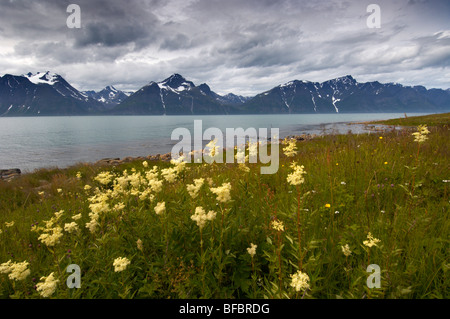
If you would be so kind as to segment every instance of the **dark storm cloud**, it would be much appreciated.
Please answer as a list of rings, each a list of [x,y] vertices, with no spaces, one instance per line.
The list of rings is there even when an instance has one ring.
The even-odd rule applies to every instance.
[[[79,89],[99,89],[111,83],[122,89],[136,89],[152,80],[161,80],[175,72],[180,73],[196,83],[208,82],[212,89],[245,94],[253,94],[294,79],[321,81],[351,73],[358,80],[399,81],[403,79],[427,86],[450,87],[450,75],[448,70],[450,57],[450,1],[443,0],[355,1],[333,0],[306,1],[296,0],[132,0],[128,1],[112,0],[42,0],[38,1],[10,0],[0,2],[0,69],[17,74],[48,68],[65,76]],[[382,27],[378,29],[367,29],[366,20],[369,14],[366,9],[371,2],[381,6]],[[67,5],[77,3],[81,9],[81,29],[69,29],[66,25]]]

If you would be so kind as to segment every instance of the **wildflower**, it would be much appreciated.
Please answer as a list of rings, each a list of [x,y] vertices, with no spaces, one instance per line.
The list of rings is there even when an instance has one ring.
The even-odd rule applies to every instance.
[[[207,221],[211,221],[215,219],[217,213],[213,211],[209,211],[207,214],[203,208],[203,207],[198,206],[200,207],[196,207],[194,214],[191,217],[192,220],[196,222],[198,227],[201,229],[205,226]]]
[[[38,239],[43,243],[48,246],[54,246],[60,242],[60,238],[63,236],[62,229],[63,228],[56,226],[58,227],[51,228],[47,228],[44,233],[40,235]]]
[[[157,204],[154,209],[156,214],[159,215],[164,213],[166,209],[165,204],[165,202],[161,202],[157,203]]]
[[[120,272],[126,269],[130,262],[126,257],[119,257],[114,260],[113,265],[115,269],[115,272]]]
[[[387,160],[385,163],[384,161],[384,165],[387,165],[388,164]]]
[[[256,251],[257,245],[252,243],[251,243],[249,248],[247,248],[248,255],[249,253],[252,258],[256,255]]]
[[[223,183],[222,186],[214,188],[210,188],[211,192],[212,192],[217,195],[217,201],[225,203],[230,201],[231,199],[230,193],[231,189],[231,184],[229,183]]]
[[[31,271],[28,268],[29,263],[26,261],[19,263],[12,263],[10,259],[9,261],[0,265],[0,273],[7,274],[8,274],[9,279],[18,281],[23,280],[30,275]]]
[[[378,243],[381,241],[378,239],[373,237],[371,233],[369,232],[367,236],[367,240],[363,241],[363,244],[368,247],[377,246],[377,242]]]
[[[60,211],[54,213],[54,214],[56,218],[57,221],[60,217],[61,217],[64,212],[64,210],[60,210]]]
[[[248,173],[249,171],[250,173],[250,168],[244,164],[243,163],[239,163],[238,165],[239,169],[243,171]]]
[[[245,150],[243,150],[239,149],[236,154],[235,157],[237,161],[237,163],[241,163],[242,164],[248,162],[249,159],[249,155],[245,155]]]
[[[147,168],[148,166],[148,162],[146,161],[145,160],[142,164],[144,168]]]
[[[326,208],[330,208],[332,206],[328,203],[326,204],[325,205]]]
[[[177,178],[177,170],[174,168],[166,168],[161,170],[161,174],[167,182],[174,182]]]
[[[298,291],[309,289],[310,286],[308,282],[309,282],[310,279],[308,275],[307,274],[300,271],[297,271],[297,273],[293,274],[290,276],[292,280],[290,286],[294,288],[297,292]]]
[[[104,185],[108,185],[112,180],[113,179],[113,175],[109,172],[102,172],[100,173],[93,179],[99,182]]]
[[[277,231],[284,231],[284,225],[282,221],[277,220],[273,220],[271,223],[273,229]]]
[[[381,136],[378,138],[381,140],[384,138]]]
[[[283,149],[284,154],[288,157],[292,157],[296,155],[297,153],[296,148],[297,150],[296,144],[296,140],[294,139],[290,139],[288,142],[286,138],[285,140],[285,144],[286,143],[289,145],[284,148]]]
[[[345,256],[347,257],[351,255],[351,253],[352,253],[348,244],[344,245],[346,246],[341,246],[342,251]]]
[[[8,262],[1,264],[0,265],[0,273],[5,274],[11,273],[10,272],[11,267],[12,263],[10,259]]]
[[[45,280],[42,284],[41,282],[36,285],[36,290],[41,293],[39,294],[43,297],[48,297],[52,295],[55,291],[57,287],[57,282],[58,284],[59,280],[55,279],[52,272],[49,276],[45,277],[41,277],[40,281],[41,280]]]
[[[120,202],[118,203],[114,206],[113,210],[118,212],[123,210],[125,207],[124,203]]]
[[[420,125],[417,127],[418,131],[414,133],[411,134],[413,135],[415,139],[414,140],[415,142],[422,143],[428,139],[427,135],[430,133],[426,125]]]
[[[87,223],[86,223],[85,227],[88,228],[91,233],[94,233],[99,225],[99,221],[98,223],[99,218],[99,214],[97,213],[89,213],[89,215],[91,218],[91,220]]]
[[[78,171],[76,175],[77,180],[78,179],[81,179],[82,176],[81,172]]]
[[[40,191],[37,193],[41,196],[44,196],[45,192],[44,191]]]
[[[187,190],[192,198],[196,198],[200,189],[202,186],[204,182],[204,179],[202,178],[198,178],[200,179],[194,179],[194,184],[188,184],[187,186]]]
[[[139,249],[142,253],[143,251],[143,243],[141,239],[138,239],[136,243],[137,245],[138,251]]]
[[[212,140],[205,146],[208,147],[210,150],[209,155],[210,157],[214,157],[219,153],[220,147],[218,146],[216,146],[216,144],[218,140],[216,139]]]
[[[335,211],[335,214],[339,214],[339,211]]]
[[[79,214],[72,216],[73,221],[74,220],[78,220],[81,219],[82,215],[80,212]]]
[[[62,193],[62,189],[58,188],[57,191],[58,193]]]
[[[344,185],[346,185],[346,183],[347,182],[343,181],[339,184]]]
[[[84,191],[85,190],[87,191],[91,189],[91,186],[89,185],[85,185],[84,187]]]
[[[151,190],[152,191],[156,193],[160,192],[162,189],[163,185],[163,181],[155,178],[156,179],[153,179],[149,180],[148,184]]]
[[[78,224],[76,222],[73,222],[69,223],[65,223],[64,230],[69,233],[73,233],[79,230]]]
[[[287,179],[288,183],[295,186],[295,185],[299,185],[303,183],[304,183],[304,179],[303,175],[307,173],[304,171],[304,167],[303,165],[301,166],[295,164],[297,163],[292,163],[291,166],[294,170],[291,174],[288,174]]]
[[[14,226],[15,222],[16,221],[13,221],[9,222],[5,222],[5,226],[8,227],[10,227]]]

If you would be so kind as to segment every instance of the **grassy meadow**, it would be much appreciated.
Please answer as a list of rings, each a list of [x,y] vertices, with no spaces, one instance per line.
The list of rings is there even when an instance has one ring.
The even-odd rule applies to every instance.
[[[401,130],[390,129],[369,134],[352,134],[319,136],[309,140],[281,143],[279,170],[275,175],[260,175],[260,164],[189,164],[158,161],[137,161],[116,166],[104,166],[81,164],[65,169],[41,169],[8,182],[0,181],[0,298],[253,298],[312,298],[316,299],[355,298],[449,298],[449,226],[449,113],[427,117],[402,119],[386,124],[412,126]],[[81,288],[68,288],[66,281],[73,274],[66,269],[71,264],[79,265]],[[369,288],[367,266],[377,264],[380,270],[380,287]],[[423,128],[418,135],[418,124],[428,124],[429,135]]]

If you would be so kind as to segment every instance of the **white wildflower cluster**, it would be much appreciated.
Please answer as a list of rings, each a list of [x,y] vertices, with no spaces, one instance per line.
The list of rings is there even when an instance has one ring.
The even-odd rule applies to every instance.
[[[43,222],[46,224],[45,228],[40,227],[38,228],[33,228],[34,231],[42,230],[44,232],[37,238],[47,246],[50,247],[54,246],[59,243],[62,236],[63,236],[62,229],[63,228],[57,225],[56,224],[64,212],[65,211],[61,210],[54,213],[54,216],[49,220]]]
[[[130,261],[128,258],[124,257],[119,257],[115,259],[113,263],[115,273],[116,272],[120,272],[125,270],[130,263]]]
[[[310,280],[309,276],[307,274],[300,271],[295,272],[297,273],[291,275],[291,281],[290,286],[294,288],[297,292],[300,291],[304,291],[310,288],[309,282]]]
[[[8,262],[1,264],[0,265],[0,273],[4,274],[8,274],[9,279],[17,281],[20,281],[25,279],[29,276],[31,272],[28,268],[29,263],[26,261],[15,263],[10,260]]]
[[[284,144],[287,144],[287,146],[283,148],[283,150],[284,154],[288,157],[292,157],[296,155],[297,153],[297,151],[296,140],[294,139],[287,140],[287,137],[284,141]]]
[[[304,170],[304,166],[302,165],[300,166],[295,163],[293,163],[292,162],[291,167],[293,170],[293,172],[287,175],[287,182],[292,185],[296,186],[301,184],[304,183],[304,176],[306,173]]]
[[[369,232],[367,236],[367,240],[363,241],[363,244],[368,247],[371,248],[369,247],[377,246],[377,244],[381,241],[378,239],[373,237],[371,233]]]
[[[231,183],[223,183],[222,186],[214,188],[212,186],[210,189],[217,197],[217,201],[224,203],[229,202],[231,199],[231,194],[230,196],[231,188]]]
[[[39,292],[42,297],[46,298],[51,296],[55,291],[57,287],[58,280],[54,277],[54,273],[52,272],[49,276],[45,277],[41,277],[40,280],[44,282],[39,282],[36,286],[36,290]]]
[[[257,245],[252,243],[251,242],[250,247],[247,248],[247,251],[249,255],[253,258],[256,254]]]
[[[203,179],[205,178],[201,178],[197,179],[194,179],[194,184],[188,184],[187,186],[187,190],[189,194],[192,198],[196,198],[200,189],[203,185],[205,180]]]
[[[198,206],[200,207],[196,207],[194,214],[191,217],[192,220],[196,222],[198,227],[201,229],[206,225],[207,221],[211,221],[215,219],[216,217],[216,212],[210,210],[207,214],[203,207]]]
[[[411,134],[414,136],[414,141],[419,143],[423,143],[424,142],[428,139],[427,135],[430,133],[426,125],[419,125],[417,128],[418,131]]]
[[[347,257],[351,255],[352,251],[351,251],[349,246],[347,243],[346,245],[342,246],[341,247],[343,254]]]
[[[156,214],[159,215],[161,215],[165,213],[166,209],[165,202],[161,202],[157,203],[157,204],[154,209]]]

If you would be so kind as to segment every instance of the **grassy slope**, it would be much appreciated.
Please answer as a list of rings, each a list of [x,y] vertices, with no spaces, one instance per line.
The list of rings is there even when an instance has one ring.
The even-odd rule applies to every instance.
[[[279,172],[273,175],[259,175],[259,164],[250,164],[251,172],[243,172],[235,165],[207,165],[191,164],[172,184],[164,180],[164,187],[150,202],[149,195],[138,198],[147,187],[141,182],[135,195],[130,194],[131,186],[122,194],[107,200],[110,210],[101,215],[99,230],[92,234],[85,226],[90,219],[89,199],[97,186],[102,193],[109,189],[93,179],[99,173],[105,170],[122,177],[125,168],[131,176],[133,168],[143,176],[154,165],[161,169],[172,165],[162,162],[150,163],[150,168],[145,169],[140,161],[115,167],[77,166],[62,170],[41,170],[21,177],[9,183],[0,181],[0,263],[28,261],[31,274],[23,281],[10,280],[7,274],[0,274],[0,297],[40,298],[35,286],[39,279],[53,272],[60,281],[52,297],[65,298],[296,298],[304,295],[290,287],[291,275],[300,267],[310,278],[310,287],[304,298],[448,298],[449,241],[448,194],[448,113],[420,119],[401,120],[404,125],[439,124],[430,128],[429,140],[419,146],[408,131],[396,131],[366,135],[341,135],[325,136],[297,143],[298,153],[293,159],[281,155]],[[43,230],[31,232],[32,224],[41,227],[60,209],[65,211],[55,224],[61,227],[73,221],[72,216],[81,213],[83,218],[76,221],[80,230],[72,235],[64,231],[59,243],[49,248],[38,239]],[[206,181],[196,198],[191,198],[185,187],[199,177],[212,179],[214,188],[230,181],[232,202],[219,203]],[[197,205],[217,212],[216,219],[207,223],[201,232],[191,217]],[[81,267],[81,289],[68,289],[65,284],[67,276],[64,269],[73,262]],[[305,181],[298,189],[285,181],[294,161],[305,166]],[[368,289],[366,284],[368,264],[378,264],[381,269],[381,289]],[[128,257],[132,263],[122,272],[114,272],[113,262],[116,257]],[[362,245],[369,231],[381,242],[372,248]],[[273,219],[281,220],[285,227],[284,233],[273,230],[270,223]],[[156,216],[154,208],[158,202],[166,202],[166,214]],[[246,252],[252,242],[258,245],[254,259]],[[345,258],[340,247],[349,244],[352,254]],[[122,202],[126,207],[117,211],[111,208]],[[137,239],[143,240],[143,251],[137,248]],[[86,184],[93,186],[91,190],[83,190]],[[74,177],[81,171],[81,180]],[[8,228],[6,224],[13,221],[14,225]]]

